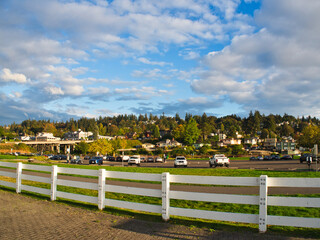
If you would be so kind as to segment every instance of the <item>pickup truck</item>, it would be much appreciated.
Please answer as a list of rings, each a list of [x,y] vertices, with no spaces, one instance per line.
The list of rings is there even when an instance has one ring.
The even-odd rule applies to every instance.
[[[138,166],[140,166],[140,161],[141,163],[140,156],[141,155],[132,155],[134,156],[130,156],[128,161],[128,165],[130,166],[134,164]]]
[[[209,160],[209,166],[211,167],[224,166],[229,167],[230,163],[229,157],[228,159],[224,154],[216,154],[214,155]]]

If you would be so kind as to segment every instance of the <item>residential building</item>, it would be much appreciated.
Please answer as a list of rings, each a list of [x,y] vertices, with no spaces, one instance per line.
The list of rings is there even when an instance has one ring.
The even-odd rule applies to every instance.
[[[239,145],[243,142],[241,142],[241,139],[228,138],[230,139],[224,139],[220,141],[219,140],[218,146],[222,147],[224,146],[235,145]]]
[[[276,151],[281,152],[279,153],[289,154],[293,154],[295,153],[296,145],[295,141],[293,140],[283,140],[281,141],[276,143]]]
[[[257,145],[260,141],[261,140],[257,137],[253,137],[249,138],[245,138],[243,141],[244,144]]]
[[[155,145],[150,143],[145,143],[141,145],[141,147],[147,150],[153,150],[155,147]]]
[[[40,132],[42,133],[38,133],[36,137],[36,141],[57,141],[61,140],[60,138],[56,137],[53,136],[53,133]]]
[[[170,148],[175,147],[182,146],[182,144],[174,140],[166,139],[165,141],[161,141],[156,143],[156,146],[162,148],[166,147]]]
[[[195,149],[199,149],[204,146],[208,146],[211,147],[211,144],[199,143],[195,143],[197,144],[193,144],[193,145]]]
[[[268,138],[264,139],[263,145],[265,149],[272,150],[276,148],[277,142],[277,138]]]
[[[88,137],[93,135],[93,133],[91,132],[85,132],[80,129],[77,130],[79,131],[72,132],[68,132],[64,134],[64,139],[69,140],[78,140],[85,139],[90,138]]]

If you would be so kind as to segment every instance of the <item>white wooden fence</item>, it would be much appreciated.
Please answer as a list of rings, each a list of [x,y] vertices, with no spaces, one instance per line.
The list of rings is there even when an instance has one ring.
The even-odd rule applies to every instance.
[[[162,218],[166,221],[170,218],[170,215],[215,220],[259,224],[259,231],[264,233],[267,229],[267,225],[273,225],[303,227],[314,228],[320,228],[320,218],[291,217],[285,216],[277,216],[267,215],[267,206],[280,206],[320,208],[320,198],[284,197],[268,196],[268,187],[313,187],[320,188],[320,178],[272,178],[264,175],[259,177],[226,177],[202,176],[172,175],[168,173],[156,174],[134,173],[125,172],[107,171],[104,169],[94,170],[71,168],[67,168],[55,166],[46,166],[4,162],[0,162],[0,166],[7,167],[16,168],[16,173],[4,171],[0,171],[0,176],[5,176],[16,179],[15,183],[0,180],[0,185],[15,188],[18,194],[23,190],[48,195],[50,196],[53,202],[57,197],[90,203],[97,204],[100,210],[107,206],[162,214]],[[198,201],[259,205],[259,214],[252,214],[234,213],[170,207],[170,199],[178,199]],[[244,186],[256,186],[260,187],[260,195],[249,195],[222,194],[176,191],[170,190],[170,183],[201,184],[221,185]],[[105,198],[105,192],[112,192],[162,198],[162,205],[157,205],[138,203],[108,199]],[[161,182],[162,186],[161,190],[119,186],[110,185],[106,184],[106,178],[126,179]],[[98,197],[96,197],[57,191],[57,185],[96,190],[98,191]],[[81,175],[98,177],[98,183],[94,183],[74,181],[59,179],[57,177],[59,173]],[[51,189],[40,188],[21,184],[21,179],[51,184]],[[51,178],[27,175],[22,173],[22,169],[51,172]]]

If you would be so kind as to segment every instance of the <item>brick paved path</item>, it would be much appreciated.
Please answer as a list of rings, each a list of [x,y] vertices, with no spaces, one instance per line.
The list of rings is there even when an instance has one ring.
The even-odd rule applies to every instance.
[[[55,239],[128,239],[132,240],[137,239],[141,240],[156,239],[236,239],[242,240],[253,239],[271,239],[299,239],[297,238],[287,238],[276,236],[271,236],[266,234],[250,233],[225,232],[217,231],[212,232],[207,229],[202,229],[165,223],[143,221],[127,217],[112,215],[104,212],[84,209],[70,206],[65,204],[36,199],[0,189],[0,240],[34,239],[47,239],[45,240]]]

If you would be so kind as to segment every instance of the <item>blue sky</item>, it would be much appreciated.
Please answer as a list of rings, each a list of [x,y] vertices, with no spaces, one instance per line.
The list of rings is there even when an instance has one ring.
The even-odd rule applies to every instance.
[[[117,0],[113,1],[97,0],[1,0],[0,8],[0,124],[18,123],[26,119],[49,119],[58,121],[82,117],[114,116],[120,114],[143,114],[147,113],[184,116],[186,112],[196,115],[205,112],[209,115],[221,116],[232,114],[247,116],[250,110],[258,110],[266,115],[287,113],[296,116],[309,115],[319,117],[320,53],[320,1],[316,0],[261,0],[161,0]]]

